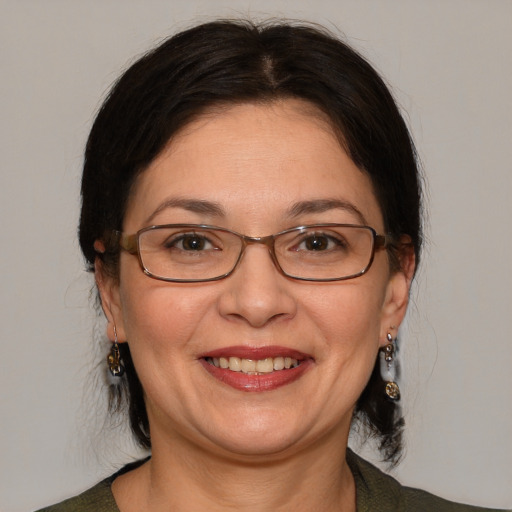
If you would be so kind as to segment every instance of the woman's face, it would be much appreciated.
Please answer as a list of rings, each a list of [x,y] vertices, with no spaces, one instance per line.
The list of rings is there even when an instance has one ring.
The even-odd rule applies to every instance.
[[[284,454],[324,441],[346,442],[354,405],[368,380],[378,353],[391,326],[398,326],[404,314],[408,295],[408,281],[402,273],[391,274],[386,251],[378,251],[368,273],[355,279],[328,283],[296,281],[284,276],[277,271],[265,246],[249,244],[236,271],[227,278],[214,282],[183,284],[155,280],[144,275],[135,256],[121,252],[119,284],[100,278],[101,292],[111,327],[115,321],[120,342],[128,340],[137,372],[144,389],[153,445],[165,439],[180,439],[210,450],[238,456]],[[148,225],[183,223],[216,225],[255,237],[273,234],[294,226],[319,223],[366,224],[383,233],[383,218],[368,177],[354,165],[319,112],[306,103],[294,99],[268,105],[243,104],[201,118],[182,130],[139,178],[130,197],[124,223],[124,232],[130,234]],[[258,359],[289,357],[302,361],[296,370],[276,370],[263,378],[228,369],[212,369],[210,357]],[[197,200],[208,203],[209,207],[197,208]],[[325,199],[339,202],[326,207]]]

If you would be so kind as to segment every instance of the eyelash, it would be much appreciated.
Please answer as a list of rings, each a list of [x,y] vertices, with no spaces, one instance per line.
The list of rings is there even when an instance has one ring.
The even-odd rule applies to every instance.
[[[302,238],[294,247],[298,247],[296,250],[303,250],[298,248],[300,247],[303,244],[313,239],[322,239],[322,238],[327,240],[327,248],[324,250],[331,250],[335,248],[328,246],[332,243],[339,248],[346,248],[347,244],[345,240],[327,233],[306,233]],[[309,249],[310,251],[315,252],[315,249]]]
[[[182,247],[176,247],[181,241],[182,245],[184,241],[188,239],[196,239],[201,241],[202,243],[211,245],[213,249],[206,249],[203,247],[196,252],[200,252],[203,250],[211,250],[216,248],[212,242],[204,235],[199,234],[195,233],[182,233],[184,234],[175,235],[170,239],[166,240],[163,245],[166,248],[171,249],[175,248],[180,250],[193,252],[194,249]]]

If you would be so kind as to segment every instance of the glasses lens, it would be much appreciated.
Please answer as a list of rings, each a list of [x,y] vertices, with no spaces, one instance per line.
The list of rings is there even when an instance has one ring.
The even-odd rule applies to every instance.
[[[186,226],[158,227],[141,232],[139,236],[139,249],[141,261],[146,272],[157,278],[178,281],[201,281],[218,278],[230,272],[237,262],[241,249],[241,240],[235,235],[229,232],[216,229]]]
[[[374,239],[374,233],[370,228],[355,226],[314,226],[306,228],[300,228],[282,234],[277,237],[275,243],[275,250],[277,259],[283,271],[291,277],[315,280],[333,280],[354,277],[364,273],[372,260]]]
[[[151,227],[139,233],[138,246],[142,265],[146,273],[155,278],[172,281],[198,282],[222,278],[230,273],[235,267],[241,255],[244,242],[239,235],[223,229],[186,225]],[[308,280],[325,281],[347,279],[361,275],[368,269],[373,257],[375,234],[372,228],[346,225],[316,225],[292,229],[275,236],[274,252],[278,264],[283,272],[290,277]],[[246,238],[247,243],[268,243],[272,237],[265,237],[261,239]]]

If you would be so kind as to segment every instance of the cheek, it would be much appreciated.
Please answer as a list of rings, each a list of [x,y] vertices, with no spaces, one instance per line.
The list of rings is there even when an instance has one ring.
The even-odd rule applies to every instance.
[[[150,405],[159,404],[158,411],[164,403],[184,416],[181,403],[187,397],[193,396],[193,390],[190,385],[189,378],[197,369],[197,354],[199,350],[197,340],[205,337],[197,334],[204,332],[202,325],[211,301],[208,295],[181,288],[176,288],[166,283],[162,283],[143,276],[146,282],[136,288],[132,286],[121,288],[122,309],[125,320],[126,335],[134,365],[146,396],[148,411],[156,409]]]
[[[211,303],[211,292],[190,286],[182,286],[153,279],[143,274],[134,258],[121,260],[120,289],[119,287],[121,310],[126,336],[132,352],[146,350],[148,357],[157,357],[163,353],[168,354],[187,342],[204,315],[207,304]]]
[[[309,295],[306,305],[308,312],[320,329],[329,333],[330,337],[340,337],[341,341],[345,339],[354,343],[358,340],[362,343],[366,337],[373,334],[377,342],[379,331],[381,314],[385,293],[385,286],[373,286],[371,282],[365,283],[363,278],[359,278],[359,283],[355,280],[337,285],[335,289],[327,287]]]
[[[170,350],[186,343],[197,327],[205,313],[206,305],[210,302],[207,296],[198,294],[189,293],[189,290],[175,290],[165,283],[157,283],[142,287],[137,290],[122,290],[121,298],[124,321],[128,341],[132,344],[142,344],[150,346],[154,350]]]
[[[321,343],[316,353],[317,362],[323,369],[331,386],[330,392],[331,400],[344,404],[346,400],[355,403],[371,375],[378,352],[382,306],[385,294],[385,281],[376,283],[365,276],[351,282],[347,281],[331,288],[327,287],[319,294],[310,294],[308,317],[312,319],[317,330],[321,335]]]

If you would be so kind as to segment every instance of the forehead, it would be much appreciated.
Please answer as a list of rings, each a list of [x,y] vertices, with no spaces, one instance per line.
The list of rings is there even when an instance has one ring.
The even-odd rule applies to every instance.
[[[299,201],[334,199],[352,202],[376,228],[380,228],[381,216],[369,177],[354,164],[345,151],[326,116],[309,103],[297,100],[285,100],[269,104],[243,104],[211,111],[186,126],[172,138],[167,146],[140,176],[134,185],[128,204],[124,226],[139,229],[158,207],[169,198],[195,199],[218,203],[227,214],[243,218],[258,217],[263,225],[265,219],[282,215]]]

